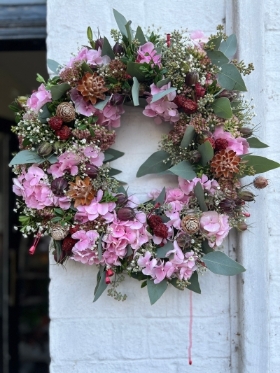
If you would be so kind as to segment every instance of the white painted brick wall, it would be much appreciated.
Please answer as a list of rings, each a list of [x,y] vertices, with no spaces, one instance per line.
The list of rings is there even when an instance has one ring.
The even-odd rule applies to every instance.
[[[136,280],[128,279],[120,288],[129,296],[125,302],[120,303],[104,295],[96,303],[92,303],[96,274],[95,268],[71,262],[64,269],[53,264],[50,265],[50,311],[51,373],[100,373],[112,371],[119,373],[179,373],[184,372],[231,373],[275,373],[280,371],[279,351],[280,347],[279,290],[279,207],[279,170],[268,174],[271,182],[265,202],[263,191],[259,193],[261,202],[255,203],[252,232],[245,235],[246,248],[242,246],[237,255],[245,259],[248,270],[243,277],[243,286],[240,277],[228,278],[207,273],[201,280],[202,295],[193,294],[194,314],[193,339],[193,366],[189,367],[187,356],[189,312],[189,292],[182,293],[170,288],[154,306],[150,306],[146,290],[141,288]],[[48,57],[63,63],[67,62],[80,45],[87,42],[86,29],[89,24],[94,31],[98,26],[101,33],[108,35],[111,28],[116,28],[113,17],[112,8],[116,8],[135,24],[145,27],[154,23],[166,32],[181,26],[194,30],[198,28],[210,33],[227,17],[227,30],[238,28],[240,36],[249,42],[241,42],[241,57],[247,62],[259,55],[250,49],[250,42],[254,43],[254,28],[259,26],[257,17],[254,25],[254,11],[250,7],[250,0],[226,0],[198,1],[194,0],[130,1],[48,0]],[[257,87],[258,76],[264,73],[266,99],[257,109],[263,119],[266,111],[265,129],[259,135],[270,144],[267,156],[279,161],[279,137],[280,101],[279,48],[280,34],[279,11],[280,0],[267,0],[263,19],[265,30],[263,34],[266,47],[265,71],[255,72],[248,85],[257,96],[263,87]],[[134,165],[149,155],[155,149],[162,127],[155,127],[149,118],[141,117],[140,130],[131,118],[137,112],[126,109],[128,113],[124,116],[123,125],[119,132],[126,132],[115,146],[125,150],[129,156],[119,161],[121,169],[125,170],[122,180],[129,180],[131,193],[142,193],[158,183],[163,185],[159,179],[133,179],[137,168],[131,168],[131,159]],[[250,259],[264,271],[259,276],[250,265]],[[231,237],[228,250],[234,256],[235,238]],[[266,344],[266,320],[269,321],[270,344]],[[263,262],[263,255],[258,260],[258,252],[267,251],[267,260]],[[270,281],[269,290],[264,281],[269,275]],[[268,232],[266,242],[263,238],[262,231]],[[264,356],[267,361],[263,364],[258,361]],[[253,299],[243,297],[251,292]],[[258,278],[262,286],[258,294]],[[242,26],[238,24],[238,17],[243,20]],[[267,226],[259,229],[263,220]],[[258,330],[263,334],[256,339]],[[248,27],[248,19],[254,27]],[[143,134],[146,125],[148,135]],[[250,242],[258,244],[250,248]],[[263,326],[260,321],[265,314]],[[261,366],[270,366],[266,370]]]

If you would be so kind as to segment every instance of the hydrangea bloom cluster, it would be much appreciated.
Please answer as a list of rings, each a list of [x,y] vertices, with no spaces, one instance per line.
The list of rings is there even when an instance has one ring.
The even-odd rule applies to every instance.
[[[21,231],[26,236],[30,234],[37,238],[29,253],[33,254],[41,234],[52,236],[54,259],[61,264],[69,260],[100,267],[95,294],[95,301],[109,283],[113,286],[111,294],[117,299],[125,299],[115,290],[122,272],[146,284],[153,304],[170,284],[181,290],[187,288],[200,293],[198,274],[208,269],[216,273],[218,264],[218,273],[232,275],[245,269],[219,250],[231,229],[236,228],[242,231],[247,229],[247,203],[254,201],[254,195],[248,186],[243,188],[239,178],[278,167],[278,163],[268,160],[259,163],[260,157],[251,156],[249,147],[266,147],[263,143],[253,136],[251,104],[246,102],[237,92],[246,90],[242,76],[250,73],[254,66],[232,60],[237,48],[235,35],[227,37],[219,26],[217,34],[207,37],[200,31],[189,36],[175,31],[166,37],[152,33],[145,36],[139,26],[134,38],[128,22],[118,33],[112,32],[115,38],[115,45],[111,47],[106,37],[93,41],[91,29],[88,29],[89,47],[83,47],[64,67],[50,59],[49,66],[54,74],[47,82],[38,74],[39,88],[29,97],[20,97],[10,106],[16,113],[17,124],[12,130],[18,137],[21,151],[11,161],[15,174],[13,190],[18,197],[17,208],[20,212]],[[143,115],[153,118],[157,126],[166,121],[170,124],[170,132],[162,137],[158,150],[145,160],[137,173],[138,178],[150,172],[174,174],[174,188],[151,191],[145,203],[139,203],[135,196],[130,196],[115,176],[121,171],[111,168],[109,162],[124,154],[112,148],[116,138],[115,128],[120,126],[125,104],[131,101],[137,106],[139,98],[145,102]],[[267,186],[267,180],[259,175],[252,183],[258,190]],[[115,12],[118,24],[125,18]],[[231,80],[224,78],[230,73]]]

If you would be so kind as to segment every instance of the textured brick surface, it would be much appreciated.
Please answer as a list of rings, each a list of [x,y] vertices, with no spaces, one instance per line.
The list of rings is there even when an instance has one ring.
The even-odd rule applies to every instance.
[[[246,235],[246,256],[242,245],[235,254],[242,259],[248,269],[244,276],[229,279],[209,274],[204,275],[201,280],[202,295],[193,294],[194,314],[193,339],[193,366],[189,367],[187,357],[189,314],[189,294],[179,292],[170,287],[159,302],[151,307],[148,300],[146,289],[141,289],[137,281],[128,279],[119,288],[128,295],[127,301],[119,303],[104,294],[97,303],[92,303],[97,269],[69,261],[65,270],[51,263],[50,304],[51,329],[50,334],[52,364],[50,373],[103,373],[112,371],[119,373],[179,373],[184,372],[231,373],[275,373],[280,371],[280,338],[279,265],[280,261],[279,234],[280,189],[279,170],[268,173],[270,185],[266,191],[258,191],[259,199],[252,207],[251,229]],[[248,62],[258,63],[258,58],[264,57],[264,71],[255,71],[252,77],[246,79],[250,89],[250,94],[258,103],[256,125],[263,128],[256,134],[271,146],[264,151],[267,157],[280,161],[279,143],[280,133],[280,85],[279,62],[280,23],[279,18],[280,0],[266,0],[265,5],[263,32],[265,51],[255,52],[251,48],[257,44],[254,28],[260,27],[254,20],[254,15],[249,2],[216,0],[201,3],[194,0],[161,1],[159,6],[145,0],[131,1],[60,1],[48,0],[48,57],[62,63],[67,62],[80,45],[87,42],[86,29],[89,24],[95,32],[98,26],[102,34],[108,35],[111,28],[116,28],[111,8],[115,8],[132,20],[134,24],[162,26],[162,31],[167,32],[180,26],[193,30],[200,28],[209,34],[228,16],[228,28],[232,27],[230,17],[236,21],[239,17],[244,26],[239,27],[241,36],[248,41],[240,43],[241,58]],[[127,157],[116,161],[115,167],[124,170],[122,178],[130,183],[130,192],[144,199],[144,193],[154,187],[162,187],[163,181],[159,178],[134,179],[138,163],[154,151],[161,133],[167,131],[167,127],[156,127],[150,119],[142,117],[137,125],[134,117],[138,116],[137,110],[127,109],[116,148],[125,150]],[[263,330],[258,325],[263,315],[267,315],[269,338],[269,346],[258,341],[267,336],[259,336],[258,340],[254,340],[255,330]],[[265,356],[269,368],[268,372],[257,370],[259,356]],[[270,278],[268,290],[259,279],[260,275],[254,268],[255,264],[262,271],[261,278]],[[239,342],[243,347],[243,357],[239,352]],[[175,181],[168,179],[165,184],[170,185]],[[231,15],[231,4],[236,15]],[[238,304],[240,322],[237,322]],[[254,25],[250,29],[247,19]],[[264,79],[258,80],[263,72]],[[264,349],[268,349],[267,354],[263,354]],[[242,363],[238,368],[238,358]],[[237,297],[236,284],[239,291]]]

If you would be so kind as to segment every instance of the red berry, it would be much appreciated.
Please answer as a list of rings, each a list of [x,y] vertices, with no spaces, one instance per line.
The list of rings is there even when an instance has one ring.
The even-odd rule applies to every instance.
[[[50,127],[54,130],[56,131],[61,129],[61,128],[63,124],[63,120],[60,118],[55,116],[51,118],[50,117],[49,123],[48,121]]]
[[[56,137],[57,135],[60,139],[61,140],[66,140],[70,137],[71,133],[71,129],[67,126],[65,125],[60,129],[55,131]]]
[[[153,231],[155,236],[156,236],[166,239],[168,236],[168,227],[163,223],[158,224],[156,227],[155,227]]]
[[[79,230],[80,230],[80,226],[78,225],[75,226],[70,228],[69,231],[70,235],[74,234],[75,233]]]
[[[182,107],[183,111],[187,114],[192,114],[196,112],[198,107],[196,102],[190,99],[186,99]]]
[[[65,237],[62,243],[62,250],[63,250],[68,253],[69,253],[73,250],[72,249],[78,240],[73,239],[71,236],[66,236],[68,237]]]
[[[149,219],[148,217],[148,224],[150,225],[151,229],[155,230],[154,229],[157,225],[162,224],[162,218],[161,220],[160,216],[156,215],[152,215]]]
[[[215,141],[215,150],[218,151],[225,150],[228,146],[228,141],[225,139],[220,138]]]

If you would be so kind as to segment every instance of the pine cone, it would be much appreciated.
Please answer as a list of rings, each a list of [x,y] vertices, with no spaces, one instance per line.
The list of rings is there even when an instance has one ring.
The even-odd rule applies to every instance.
[[[64,123],[65,122],[70,122],[74,120],[75,118],[75,110],[72,104],[68,102],[61,102],[57,107],[56,112],[56,116],[62,119]]]
[[[79,176],[77,176],[75,182],[70,182],[70,187],[68,193],[67,191],[67,195],[71,198],[75,200],[74,207],[77,207],[81,205],[89,205],[94,197],[95,196],[95,192],[91,184],[91,180],[88,176],[82,180]]]
[[[217,153],[216,153],[211,162],[211,169],[215,176],[215,177],[220,178],[218,177],[232,178],[233,176],[239,172],[239,167],[238,167],[241,160],[236,154],[233,150],[223,150]]]
[[[184,232],[188,233],[189,234],[193,234],[199,231],[200,224],[199,220],[196,216],[190,215],[188,215],[184,217],[181,222],[181,226]]]
[[[105,82],[103,78],[102,77],[97,75],[97,73],[92,74],[88,72],[87,72],[79,82],[78,81],[77,90],[79,91],[86,101],[90,101],[93,105],[95,105],[98,99],[104,100],[106,96],[105,96],[104,92],[108,91],[108,90],[105,86]]]

